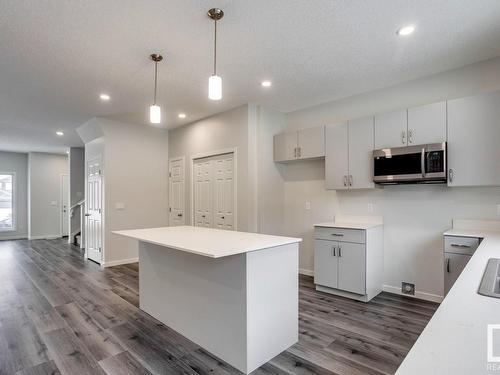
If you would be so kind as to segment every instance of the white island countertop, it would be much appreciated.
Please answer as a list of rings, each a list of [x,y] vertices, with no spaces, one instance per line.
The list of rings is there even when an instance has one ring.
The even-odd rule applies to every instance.
[[[350,222],[342,221],[336,222],[338,221],[334,222],[328,222],[324,223],[314,224],[314,228],[315,227],[340,228],[347,229],[366,230],[372,228],[378,227],[384,225],[380,222]]]
[[[303,240],[299,238],[286,237],[244,232],[232,231],[190,226],[177,226],[175,227],[166,227],[142,229],[115,231],[112,233],[136,239],[142,241],[195,254],[212,258],[217,258],[270,248],[293,243],[301,242]]]
[[[487,363],[487,324],[500,324],[500,299],[483,296],[477,293],[481,280],[489,258],[500,258],[500,232],[496,231],[467,228],[455,228],[443,233],[449,236],[463,236],[484,238],[482,242],[418,339],[396,373],[398,375],[445,374],[462,375],[492,374],[494,369],[500,370],[499,363]]]

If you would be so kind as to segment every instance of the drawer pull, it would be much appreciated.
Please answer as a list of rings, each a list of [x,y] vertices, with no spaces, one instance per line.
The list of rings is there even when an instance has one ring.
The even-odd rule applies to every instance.
[[[345,234],[341,234],[333,233],[330,235],[338,237],[343,237],[344,235]]]
[[[451,247],[462,248],[471,248],[471,246],[470,245],[458,244],[450,244]]]
[[[447,273],[450,273],[450,258],[447,258],[446,261],[446,269]]]
[[[339,258],[342,257],[340,244],[338,247],[338,256]]]
[[[336,248],[337,247],[333,246],[333,255],[335,258],[336,254]]]

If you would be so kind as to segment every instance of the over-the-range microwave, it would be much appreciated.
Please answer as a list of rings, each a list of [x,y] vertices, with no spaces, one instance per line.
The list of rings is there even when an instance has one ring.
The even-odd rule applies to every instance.
[[[447,161],[446,142],[430,144],[418,145],[403,147],[381,149],[373,151],[373,181],[378,184],[428,183],[446,183],[447,179]]]

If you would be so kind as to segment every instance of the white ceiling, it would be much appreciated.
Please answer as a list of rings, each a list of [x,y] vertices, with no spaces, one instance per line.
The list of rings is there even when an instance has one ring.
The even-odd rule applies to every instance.
[[[91,117],[100,116],[147,124],[147,106],[152,102],[153,64],[147,59],[151,52],[161,52],[166,58],[159,66],[159,101],[166,113],[166,127],[174,127],[249,102],[257,102],[287,112],[447,70],[500,55],[500,0],[494,0],[256,0],[108,0],[52,1],[2,0],[0,4],[0,150],[62,152],[65,146],[82,145],[74,129]],[[207,100],[207,81],[212,69],[213,23],[206,17],[206,11],[213,6],[221,7],[226,14],[219,27],[218,71],[224,80],[224,98],[220,103]],[[395,34],[396,28],[410,22],[418,28],[411,37],[401,38]],[[100,92],[110,93],[112,100],[104,104],[97,98]],[[262,79],[272,79],[273,87],[265,90],[259,84]],[[178,112],[188,113],[185,121],[177,118]],[[65,137],[55,137],[55,130],[64,130]]]

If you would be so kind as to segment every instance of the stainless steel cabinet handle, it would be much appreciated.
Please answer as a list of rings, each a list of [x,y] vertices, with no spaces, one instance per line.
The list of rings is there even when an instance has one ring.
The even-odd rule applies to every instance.
[[[298,147],[298,156],[300,159],[301,155],[301,147]]]
[[[333,233],[330,235],[338,237],[343,237],[344,234]]]
[[[339,257],[343,256],[341,254],[341,247],[339,244],[338,249],[338,257]]]
[[[344,186],[347,187],[347,177],[348,176],[344,175]]]
[[[403,145],[407,144],[406,143],[406,132],[404,131],[402,131],[401,136],[401,140]]]
[[[182,213],[180,213],[176,216],[181,217],[183,216]]]
[[[409,130],[408,133],[408,141],[409,143],[413,143],[413,130]]]
[[[454,174],[453,169],[449,169],[449,181],[452,182],[453,182]]]
[[[349,186],[352,186],[353,182],[353,178],[352,175],[349,175],[349,180],[348,178],[349,184]]]
[[[470,245],[458,244],[450,244],[451,247],[462,248],[471,248],[471,246]]]
[[[295,147],[294,150],[294,157],[297,158],[297,147]]]
[[[450,258],[447,258],[446,261],[446,269],[447,273],[450,273]]]
[[[333,256],[336,256],[336,248],[334,245],[332,251],[333,249]]]

